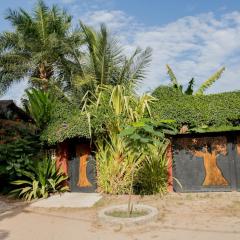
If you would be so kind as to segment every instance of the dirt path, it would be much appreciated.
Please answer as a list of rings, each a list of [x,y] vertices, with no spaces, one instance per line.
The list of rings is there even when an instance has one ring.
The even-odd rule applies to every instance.
[[[43,209],[31,208],[24,204],[22,205],[7,202],[0,210],[0,240],[7,240],[71,240],[79,239],[90,240],[119,240],[133,240],[162,239],[167,240],[174,239],[183,240],[192,239],[196,240],[201,239],[236,240],[240,240],[240,193],[203,193],[201,194],[170,194],[163,198],[157,197],[135,197],[135,202],[140,202],[154,206],[159,209],[159,217],[157,221],[141,227],[122,228],[121,226],[110,227],[101,225],[97,220],[96,215],[98,210],[107,205],[126,202],[126,196],[113,197],[105,196],[94,208],[88,209],[53,209],[47,210]]]

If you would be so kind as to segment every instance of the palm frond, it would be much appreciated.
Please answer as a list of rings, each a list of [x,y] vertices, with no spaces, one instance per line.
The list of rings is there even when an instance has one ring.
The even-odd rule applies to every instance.
[[[203,95],[203,93],[217,81],[221,76],[225,69],[225,67],[222,67],[221,69],[216,72],[205,81],[199,88],[195,93],[195,95]]]
[[[177,89],[179,89],[179,85],[176,77],[173,71],[169,65],[168,64],[166,65],[168,76],[169,74],[170,80],[171,82],[173,87]]]

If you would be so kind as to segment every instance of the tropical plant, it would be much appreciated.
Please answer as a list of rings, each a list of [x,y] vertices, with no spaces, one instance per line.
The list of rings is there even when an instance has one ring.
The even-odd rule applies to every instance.
[[[123,50],[120,46],[117,41],[109,32],[104,24],[101,25],[99,32],[91,27],[87,26],[80,22],[81,32],[83,36],[84,44],[87,48],[84,57],[85,64],[83,68],[83,72],[81,75],[77,74],[73,75],[72,80],[73,86],[70,92],[72,96],[75,96],[75,99],[79,100],[79,98],[83,97],[87,91],[93,92],[100,86],[113,85],[113,86],[121,84],[132,88],[145,77],[146,67],[149,65],[151,56],[151,50],[149,47],[143,51],[138,47],[132,55],[133,56],[127,57],[123,54]]]
[[[41,0],[39,0],[36,5],[32,14],[22,9],[14,10],[9,9],[6,19],[9,21],[13,28],[13,32],[4,32],[0,34],[0,94],[4,93],[12,84],[13,82],[17,82],[27,78],[29,82],[44,89],[48,88],[51,78],[56,79],[65,87],[69,85],[71,80],[70,75],[76,71],[80,74],[81,70],[80,57],[81,53],[80,48],[82,40],[79,31],[70,31],[71,27],[71,17],[66,12],[61,10],[55,5],[50,8]]]
[[[163,193],[166,191],[167,183],[167,170],[166,149],[169,144],[169,140],[166,138],[165,134],[172,134],[176,133],[176,129],[174,125],[174,121],[170,120],[161,120],[157,123],[150,118],[148,119],[142,119],[138,122],[134,122],[128,126],[118,135],[124,138],[129,148],[133,149],[135,153],[136,152],[141,152],[141,157],[142,159],[140,167],[137,169],[135,178],[134,179],[134,187],[136,192],[143,194],[148,194]]]
[[[14,180],[21,176],[21,170],[28,170],[31,165],[35,159],[39,157],[42,147],[38,134],[36,134],[35,128],[32,124],[28,124],[9,120],[1,120],[0,123],[0,185],[0,189],[4,191],[10,187],[9,183]]]
[[[32,117],[36,125],[39,129],[42,129],[47,126],[48,122],[50,121],[51,115],[52,112],[55,107],[56,103],[56,99],[54,95],[51,92],[33,88],[30,90],[26,90],[26,92],[28,99],[25,104],[25,108],[27,113]]]
[[[165,193],[167,189],[168,177],[168,170],[167,172],[168,161],[166,155],[166,150],[169,143],[166,139],[163,143],[159,141],[159,144],[155,145],[148,144],[147,149],[145,149],[145,158],[141,166],[137,172],[137,174],[135,178],[135,190],[137,193],[144,194],[159,194],[157,193],[163,194]]]
[[[167,69],[167,72],[170,78],[171,83],[173,88],[184,94],[189,95],[203,95],[205,91],[215,83],[221,76],[225,69],[225,67],[223,67],[216,72],[212,75],[205,81],[201,84],[199,88],[194,92],[194,89],[193,89],[195,82],[194,78],[191,79],[188,83],[186,90],[183,90],[183,86],[178,82],[176,77],[173,71],[169,65],[166,65]]]
[[[108,139],[98,139],[96,142],[96,146],[97,178],[97,182],[99,187],[102,191],[106,193],[117,194],[121,194],[128,193],[131,186],[132,180],[132,175],[140,165],[142,160],[140,152],[136,153],[133,149],[129,149],[129,147],[124,140],[124,139],[119,137],[116,133],[113,133],[108,136]]]
[[[84,112],[89,115],[91,129],[95,129],[95,119],[100,120],[102,129],[104,129],[104,134],[99,135],[93,130],[93,136],[96,141],[96,149],[97,175],[98,185],[102,191],[115,194],[124,193],[131,193],[136,181],[135,177],[145,158],[146,154],[149,154],[148,145],[157,146],[165,140],[164,130],[171,130],[170,121],[164,121],[156,123],[151,120],[151,114],[150,103],[156,99],[146,94],[139,98],[123,85],[118,85],[113,87],[109,87],[99,88],[93,98],[84,100],[92,103],[89,105],[84,104]]]
[[[109,86],[98,87],[95,92],[90,94],[86,94],[83,100],[83,106],[82,111],[90,117],[90,125],[94,135],[99,128],[105,133],[110,133],[115,132],[119,133],[122,129],[123,125],[140,119],[143,115],[150,116],[150,108],[149,104],[156,100],[155,98],[149,95],[145,94],[139,98],[135,93],[124,85],[118,85],[113,87]]]
[[[13,181],[12,184],[18,187],[11,191],[10,195],[19,197],[24,199],[28,201],[39,198],[44,198],[48,197],[52,193],[61,193],[69,190],[69,187],[65,185],[65,181],[69,178],[56,167],[56,162],[46,158],[45,160],[35,162],[35,166],[31,167],[31,171],[22,171],[23,179]]]

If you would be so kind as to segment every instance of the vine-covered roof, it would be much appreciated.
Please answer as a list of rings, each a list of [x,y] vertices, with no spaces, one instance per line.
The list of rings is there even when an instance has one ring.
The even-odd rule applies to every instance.
[[[160,87],[154,91],[153,94],[159,100],[152,105],[152,115],[156,120],[161,119],[171,119],[175,120],[178,128],[181,129],[182,126],[186,126],[190,131],[197,132],[220,132],[225,131],[240,130],[240,91],[222,93],[197,96],[191,95],[185,95],[173,90],[169,87]]]

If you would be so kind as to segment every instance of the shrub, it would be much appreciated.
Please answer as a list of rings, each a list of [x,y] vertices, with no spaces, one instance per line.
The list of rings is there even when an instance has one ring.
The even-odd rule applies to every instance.
[[[122,194],[129,193],[132,181],[132,175],[134,170],[136,172],[141,162],[140,154],[135,152],[129,148],[124,140],[115,134],[111,134],[108,140],[104,139],[98,140],[96,145],[97,149],[96,155],[97,169],[97,180],[100,190],[106,193],[117,194]]]
[[[34,160],[38,158],[41,151],[41,144],[39,138],[33,125],[9,120],[0,120],[0,142],[1,140],[0,149],[0,180],[1,189],[3,190],[9,187],[9,182],[14,180],[21,175],[21,170],[29,170]]]
[[[167,188],[167,178],[168,180],[167,168],[166,149],[169,143],[169,142],[165,137],[165,133],[175,134],[175,128],[173,123],[171,120],[163,121],[156,122],[150,119],[142,119],[141,121],[135,122],[125,128],[119,135],[125,138],[128,146],[130,148],[135,152],[141,153],[140,154],[141,163],[138,168],[135,172],[133,185],[135,193],[146,194],[154,194],[158,193],[162,194],[166,192]]]
[[[166,192],[167,188],[167,184],[168,176],[167,168],[166,147],[169,145],[166,143],[167,144],[162,144],[162,146],[154,146],[156,145],[148,146],[149,153],[145,155],[145,158],[140,169],[137,171],[135,183],[135,190],[137,193],[144,194],[156,194],[158,193],[163,194]]]
[[[64,182],[66,181],[68,177],[64,175],[61,171],[57,169],[55,161],[50,160],[45,158],[44,160],[36,162],[33,167],[31,167],[29,171],[24,170],[22,173],[23,179],[13,181],[12,184],[18,187],[10,192],[10,195],[19,197],[29,201],[33,199],[44,198],[48,197],[50,193],[64,192],[69,190],[69,186],[64,186]]]

